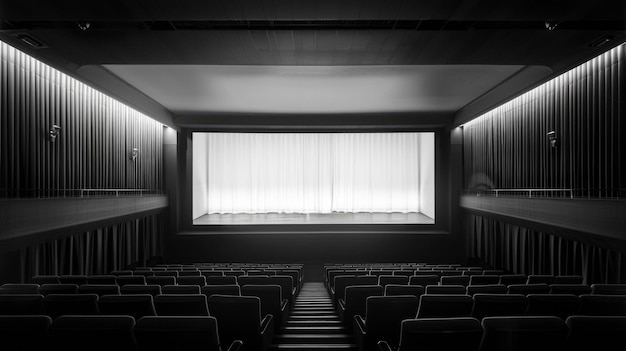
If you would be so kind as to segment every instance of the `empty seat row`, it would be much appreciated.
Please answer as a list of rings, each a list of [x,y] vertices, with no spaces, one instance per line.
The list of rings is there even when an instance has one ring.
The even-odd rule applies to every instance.
[[[377,341],[378,351],[447,350],[481,351],[522,350],[568,350],[572,351],[585,350],[619,350],[623,345],[623,336],[626,331],[626,317],[604,316],[582,316],[576,315],[563,320],[554,317],[544,316],[500,317],[487,317],[480,321],[472,317],[407,319],[401,322],[399,337],[390,341],[383,340]]]
[[[111,350],[131,351],[138,350],[190,350],[221,351],[238,351],[243,345],[243,341],[238,339],[227,342],[219,335],[218,320],[211,316],[149,316],[138,319],[125,315],[69,315],[53,319],[45,315],[31,315],[27,316],[0,316],[0,337],[4,350],[29,350],[58,349],[71,351],[86,350],[100,351]]]
[[[344,299],[339,300],[337,311],[341,319],[347,327],[351,327],[353,317],[357,315],[364,316],[368,314],[368,304],[373,304],[377,301],[393,301],[394,297],[399,297],[398,301],[405,301],[409,307],[409,311],[415,309],[415,314],[410,318],[457,317],[474,317],[479,319],[489,316],[528,315],[546,315],[555,316],[563,319],[571,315],[579,314],[584,315],[613,315],[626,316],[626,295],[606,295],[588,294],[579,296],[572,294],[488,294],[478,293],[474,295],[436,294],[421,294],[420,287],[410,286],[397,286],[394,292],[389,292],[391,285],[386,288],[376,285],[359,285],[346,288],[346,294]]]

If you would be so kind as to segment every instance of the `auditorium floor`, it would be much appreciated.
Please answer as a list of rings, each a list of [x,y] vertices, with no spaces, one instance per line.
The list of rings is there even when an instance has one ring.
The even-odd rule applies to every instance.
[[[207,214],[194,219],[193,225],[248,225],[271,224],[435,224],[433,219],[421,213],[342,213],[320,214],[288,214],[269,213],[265,214]]]

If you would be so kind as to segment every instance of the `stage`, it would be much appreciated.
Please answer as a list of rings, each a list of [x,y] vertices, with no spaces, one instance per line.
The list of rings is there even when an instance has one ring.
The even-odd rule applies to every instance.
[[[256,214],[206,214],[193,220],[193,225],[265,225],[288,224],[435,224],[435,220],[421,213],[412,212],[414,213],[340,213],[318,214],[282,214],[278,213]]]

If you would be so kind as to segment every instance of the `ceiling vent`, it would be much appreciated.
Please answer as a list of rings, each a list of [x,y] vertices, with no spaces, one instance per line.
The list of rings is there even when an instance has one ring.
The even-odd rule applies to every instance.
[[[35,49],[47,48],[47,45],[46,45],[42,42],[31,35],[26,33],[17,33],[12,35],[14,37],[29,47]]]

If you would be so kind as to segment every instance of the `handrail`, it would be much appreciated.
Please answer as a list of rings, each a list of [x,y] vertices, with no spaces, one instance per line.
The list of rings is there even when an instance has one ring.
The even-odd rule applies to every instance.
[[[497,188],[495,189],[481,189],[476,191],[482,193],[494,193],[496,198],[503,192],[510,192],[527,193],[529,198],[533,197],[533,193],[544,192],[557,193],[555,192],[569,193],[569,198],[574,199],[574,189],[568,188],[552,188],[554,189],[546,188],[512,188],[508,189],[504,188]]]
[[[146,189],[139,189],[123,188],[120,188],[116,189],[79,189],[80,191],[80,197],[85,197],[85,194],[90,192],[111,193],[115,193],[115,197],[119,197],[120,192],[135,193],[139,193],[139,196],[144,196],[142,195],[146,192],[152,191],[154,190]]]

